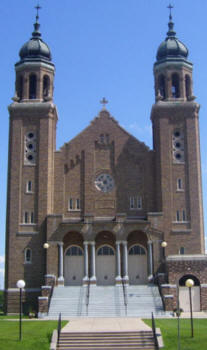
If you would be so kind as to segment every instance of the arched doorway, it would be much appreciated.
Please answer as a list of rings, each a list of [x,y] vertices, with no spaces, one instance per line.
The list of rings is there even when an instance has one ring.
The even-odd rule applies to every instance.
[[[114,285],[115,283],[115,253],[114,249],[110,246],[105,244],[97,249],[96,254],[96,265],[97,271],[96,269],[97,284],[100,285]]]
[[[135,244],[129,248],[128,255],[128,265],[129,283],[133,285],[144,284],[148,283],[147,282],[147,254],[146,249],[142,246],[138,244]]]
[[[181,277],[179,281],[179,296],[180,308],[183,309],[184,312],[188,312],[191,310],[190,309],[189,288],[185,286],[185,282],[189,279],[192,279],[194,282],[194,287],[191,288],[192,302],[192,310],[196,312],[199,312],[200,310],[200,283],[199,279],[196,276],[189,274]]]
[[[71,285],[73,286],[82,285],[82,283],[84,275],[84,256],[82,248],[78,246],[72,245],[67,248],[65,252],[64,267],[64,271],[65,285],[67,286]]]

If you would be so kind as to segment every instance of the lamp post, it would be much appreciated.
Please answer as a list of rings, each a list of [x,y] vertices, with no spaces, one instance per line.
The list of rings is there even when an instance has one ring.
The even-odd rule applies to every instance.
[[[194,337],[193,320],[192,304],[192,294],[191,289],[194,285],[194,281],[191,279],[187,279],[185,283],[185,286],[189,288],[189,294],[190,306],[191,322],[191,337]]]
[[[165,249],[167,246],[167,242],[166,241],[162,241],[161,246],[163,249],[163,259],[165,259]]]
[[[18,280],[16,286],[17,284],[17,288],[19,288],[20,292],[20,297],[19,312],[19,339],[21,342],[22,338],[22,290],[25,286],[25,281],[23,280]]]
[[[43,247],[45,250],[44,258],[45,270],[45,274],[47,274],[47,253],[46,253],[50,246],[49,243],[45,242],[43,245]]]

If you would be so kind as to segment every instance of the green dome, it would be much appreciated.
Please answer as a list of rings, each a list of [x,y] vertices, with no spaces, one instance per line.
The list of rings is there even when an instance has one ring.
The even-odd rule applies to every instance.
[[[41,34],[39,31],[40,24],[36,22],[34,25],[34,31],[32,34],[32,38],[24,44],[20,50],[19,55],[21,59],[21,61],[28,60],[26,61],[37,60],[42,60],[51,61],[51,54],[50,50],[48,46],[41,38]]]
[[[174,23],[172,21],[172,17],[170,17],[170,20],[168,24],[169,28],[169,30],[167,33],[167,38],[160,45],[158,49],[156,58],[158,62],[167,58],[184,58],[184,59],[188,57],[188,50],[186,46],[179,40],[175,37],[176,33],[173,28],[174,27]]]

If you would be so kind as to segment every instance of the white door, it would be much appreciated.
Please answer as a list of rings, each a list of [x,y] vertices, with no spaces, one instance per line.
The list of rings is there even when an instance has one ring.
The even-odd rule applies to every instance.
[[[100,285],[114,285],[115,283],[115,257],[114,250],[109,246],[102,246],[102,247],[98,249],[96,257],[96,272],[97,284]]]
[[[71,285],[72,286],[78,285],[82,285],[82,283],[84,275],[84,258],[82,249],[76,246],[71,246],[71,247],[67,249],[65,256],[64,263],[64,273],[65,285],[67,286]]]
[[[183,309],[184,312],[190,312],[190,303],[189,288],[187,287],[179,287],[179,294],[180,308]],[[192,302],[192,310],[196,312],[199,312],[200,310],[200,287],[198,286],[196,286],[191,288]]]
[[[147,274],[147,259],[146,250],[142,247],[138,245],[134,245],[129,249],[128,260],[128,265],[129,283],[133,285],[144,284],[148,283]]]

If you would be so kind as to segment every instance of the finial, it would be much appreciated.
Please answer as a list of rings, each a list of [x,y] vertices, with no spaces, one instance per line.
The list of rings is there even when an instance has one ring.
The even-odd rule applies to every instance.
[[[99,102],[103,105],[103,109],[107,108],[106,107],[106,105],[108,102],[104,96],[103,99]]]
[[[39,17],[39,11],[41,8],[38,3],[36,7],[35,5],[35,9],[37,10],[36,19],[36,23],[38,23]]]
[[[175,37],[176,33],[174,30],[174,23],[172,21],[172,9],[175,7],[170,4],[169,5],[167,8],[168,8],[170,12],[169,17],[169,24],[168,22],[169,31],[167,33],[168,37]]]
[[[36,7],[35,5],[35,9],[37,10],[36,18],[36,22],[34,24],[34,32],[32,33],[33,37],[40,37],[41,35],[40,30],[39,32],[40,25],[38,21],[39,19],[39,11],[41,8],[38,3]]]
[[[169,19],[172,20],[172,9],[175,7],[170,4],[169,5],[167,8],[168,8],[170,12]]]

